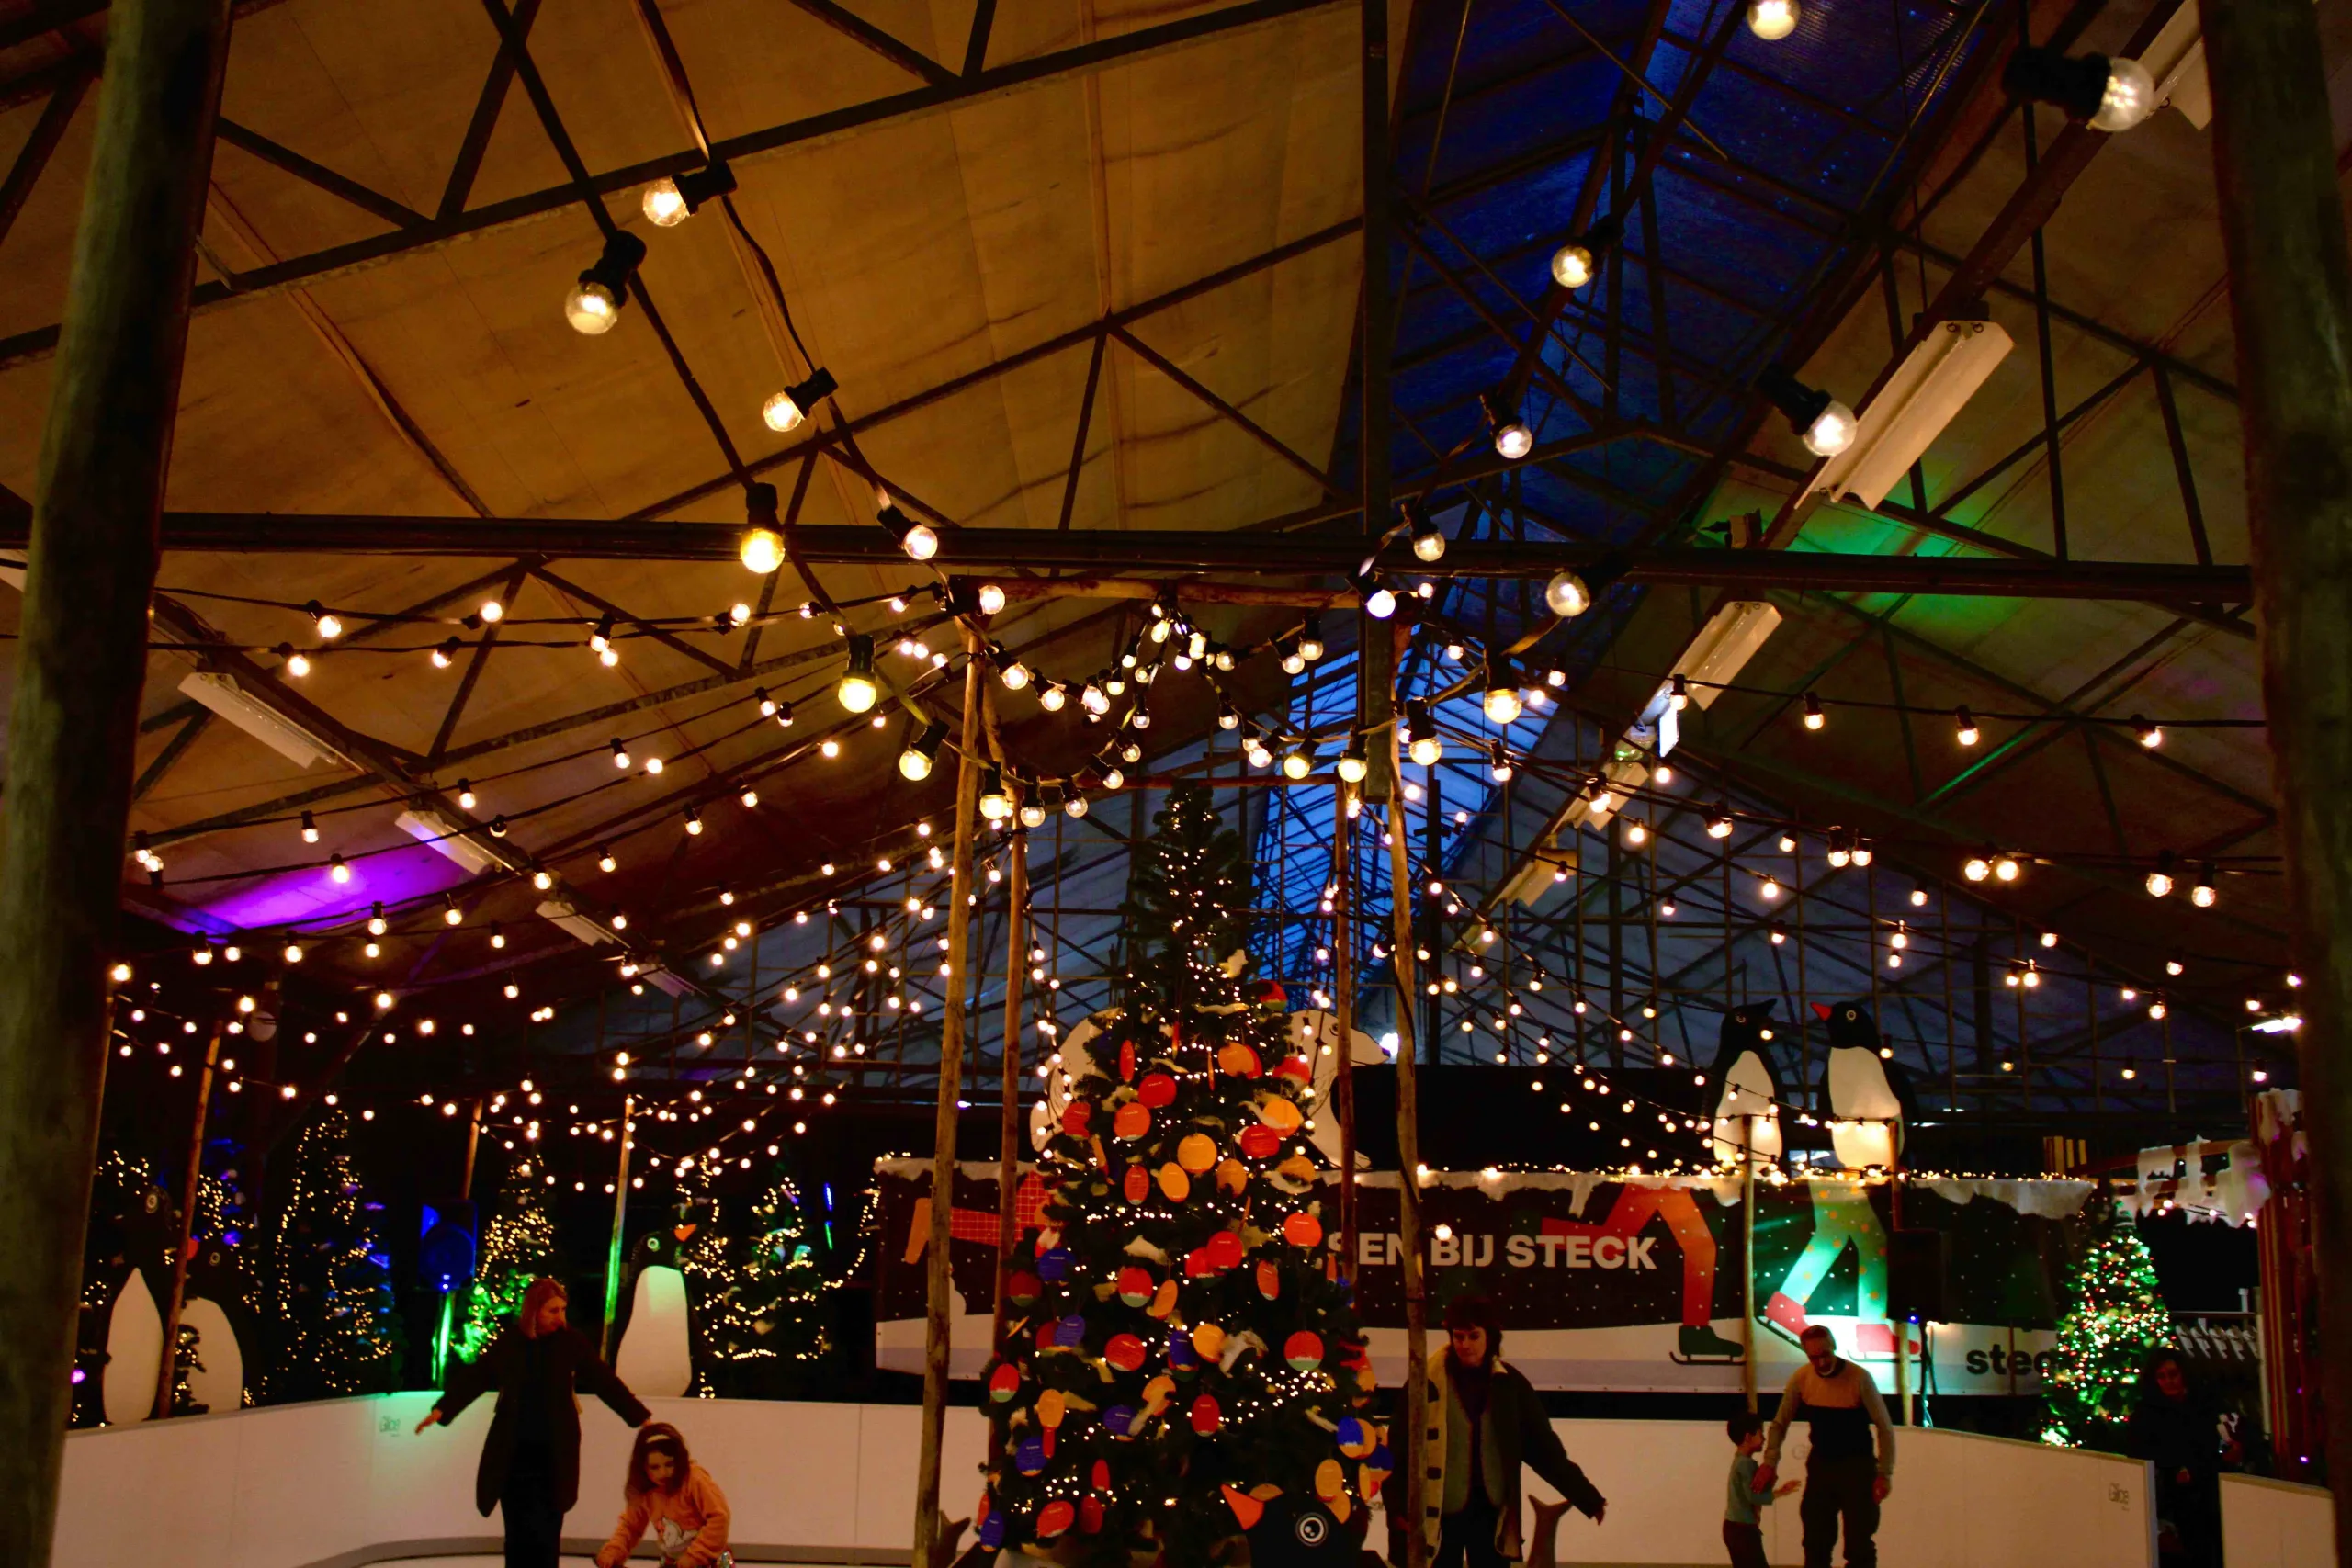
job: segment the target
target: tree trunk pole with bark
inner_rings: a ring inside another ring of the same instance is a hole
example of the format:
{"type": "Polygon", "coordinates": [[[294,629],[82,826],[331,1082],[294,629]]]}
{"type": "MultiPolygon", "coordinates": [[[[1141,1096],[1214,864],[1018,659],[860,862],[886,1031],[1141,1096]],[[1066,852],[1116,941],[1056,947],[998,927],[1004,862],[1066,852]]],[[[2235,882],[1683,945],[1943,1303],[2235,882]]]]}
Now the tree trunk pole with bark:
{"type": "Polygon", "coordinates": [[[84,1240],[107,1051],[107,996],[159,529],[228,31],[229,0],[124,0],[112,10],[94,141],[40,461],[10,726],[0,886],[0,1533],[17,1561],[38,1568],[49,1561],[69,1402],[84,1240]]]}
{"type": "MultiPolygon", "coordinates": [[[[2352,281],[2316,11],[2306,0],[2203,0],[2201,23],[2214,107],[2212,139],[2235,329],[2249,517],[2266,697],[2301,987],[2298,1050],[2313,1178],[2323,1344],[2352,1348],[2352,1062],[2346,1057],[2352,1018],[2352,821],[2342,804],[2352,777],[2352,281]]],[[[2352,1353],[2322,1358],[2328,1471],[2335,1492],[2338,1562],[2352,1562],[2352,1353]]]]}

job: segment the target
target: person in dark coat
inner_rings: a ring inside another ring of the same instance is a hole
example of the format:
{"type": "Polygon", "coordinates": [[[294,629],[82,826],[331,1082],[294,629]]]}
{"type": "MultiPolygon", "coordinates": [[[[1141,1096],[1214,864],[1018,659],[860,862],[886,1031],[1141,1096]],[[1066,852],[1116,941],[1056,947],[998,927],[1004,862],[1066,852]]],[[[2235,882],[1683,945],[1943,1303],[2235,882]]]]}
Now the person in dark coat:
{"type": "Polygon", "coordinates": [[[2156,1512],[2161,1525],[2160,1557],[2166,1568],[2217,1568],[2220,1562],[2220,1476],[2224,1460],[2236,1458],[2223,1447],[2217,1407],[2192,1389],[2182,1357],[2173,1350],[2158,1349],[2143,1371],[2139,1402],[2128,1422],[2125,1445],[2131,1456],[2152,1462],[2156,1483],[2156,1512]]]}
{"type": "Polygon", "coordinates": [[[650,1414],[601,1359],[588,1337],[567,1325],[567,1293],[560,1281],[542,1277],[528,1287],[516,1322],[504,1329],[476,1361],[457,1365],[442,1395],[415,1429],[450,1422],[481,1394],[495,1390],[497,1400],[477,1472],[476,1503],[483,1517],[503,1507],[505,1568],[558,1568],[562,1519],[578,1499],[580,1421],[576,1391],[594,1393],[633,1428],[644,1425],[650,1414]]]}
{"type": "MultiPolygon", "coordinates": [[[[1526,1376],[1500,1359],[1501,1327],[1491,1302],[1467,1295],[1450,1303],[1445,1316],[1449,1348],[1430,1359],[1426,1434],[1425,1540],[1435,1568],[1501,1568],[1522,1558],[1521,1470],[1525,1465],[1560,1492],[1566,1502],[1600,1523],[1606,1501],[1568,1456],[1526,1376]]],[[[1392,1474],[1385,1491],[1390,1520],[1405,1517],[1405,1478],[1392,1474]]],[[[1391,1562],[1404,1562],[1402,1530],[1391,1525],[1391,1562]]]]}

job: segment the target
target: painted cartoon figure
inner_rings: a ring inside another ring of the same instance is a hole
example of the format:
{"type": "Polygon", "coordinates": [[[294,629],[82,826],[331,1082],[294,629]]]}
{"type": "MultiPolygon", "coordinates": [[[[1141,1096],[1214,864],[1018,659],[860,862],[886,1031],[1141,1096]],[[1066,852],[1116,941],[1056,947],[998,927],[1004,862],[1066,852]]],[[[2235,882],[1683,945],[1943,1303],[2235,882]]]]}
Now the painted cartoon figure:
{"type": "Polygon", "coordinates": [[[1859,1171],[1894,1168],[1901,1155],[1904,1122],[1912,1109],[1905,1075],[1883,1058],[1874,1021],[1859,1004],[1814,1005],[1829,1033],[1821,1089],[1831,1126],[1832,1147],[1840,1164],[1859,1173],[1854,1180],[1817,1179],[1808,1184],[1814,1222],[1812,1236],[1765,1307],[1765,1321],[1794,1342],[1811,1326],[1805,1312],[1812,1296],[1849,1246],[1857,1258],[1857,1294],[1851,1353],[1863,1358],[1893,1358],[1897,1345],[1887,1317],[1887,1238],[1859,1171]]]}
{"type": "Polygon", "coordinates": [[[1780,1114],[1781,1085],[1771,1061],[1775,999],[1743,1005],[1725,1013],[1722,1023],[1717,1054],[1708,1074],[1707,1086],[1710,1098],[1712,1152],[1718,1162],[1736,1163],[1752,1145],[1754,1157],[1760,1162],[1778,1161],[1783,1147],[1780,1114]]]}

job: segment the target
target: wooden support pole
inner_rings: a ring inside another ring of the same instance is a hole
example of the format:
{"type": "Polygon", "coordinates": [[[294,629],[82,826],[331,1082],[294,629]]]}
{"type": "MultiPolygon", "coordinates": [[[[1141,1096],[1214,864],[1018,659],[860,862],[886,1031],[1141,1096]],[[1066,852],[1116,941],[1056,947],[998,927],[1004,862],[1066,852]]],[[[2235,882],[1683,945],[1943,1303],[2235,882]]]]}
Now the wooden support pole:
{"type": "Polygon", "coordinates": [[[1028,829],[1019,828],[1011,837],[1007,882],[1008,906],[1005,931],[1007,951],[1001,1064],[1001,1116],[1000,1147],[1000,1211],[991,1338],[992,1347],[1001,1343],[1005,1327],[1010,1262],[1019,1233],[1016,1207],[1021,1146],[1020,1089],[1022,1078],[1022,1008],[1028,959],[1028,829]]]}
{"type": "Polygon", "coordinates": [[[0,839],[0,1254],[10,1259],[0,1281],[0,1529],[16,1561],[39,1568],[49,1561],[68,1409],[84,1240],[106,1061],[108,988],[161,508],[185,349],[189,296],[226,48],[229,0],[125,0],[111,12],[107,64],[39,467],[10,719],[8,779],[0,839]]]}
{"type": "Polygon", "coordinates": [[[163,1328],[163,1350],[153,1416],[158,1420],[171,1416],[175,1379],[177,1336],[183,1314],[209,1101],[220,1050],[220,1027],[216,1020],[209,1032],[205,1059],[198,1075],[188,1152],[181,1190],[177,1229],[163,1328]]]}
{"type": "MultiPolygon", "coordinates": [[[[2214,105],[2213,146],[2235,330],[2255,583],[2282,840],[2306,1024],[2296,1035],[2314,1195],[2322,1343],[2352,1347],[2352,824],[2340,804],[2352,778],[2352,279],[2316,13],[2294,0],[2203,0],[2202,24],[2214,105]]],[[[2339,1562],[2352,1562],[2352,1355],[2323,1357],[2323,1404],[2339,1562]]]]}
{"type": "Polygon", "coordinates": [[[944,980],[928,1239],[924,1394],[911,1560],[916,1568],[929,1568],[935,1554],[954,1301],[949,1256],[968,968],[969,912],[980,757],[984,649],[978,634],[967,625],[963,628],[967,659],[949,897],[947,902],[948,973],[944,980]]]}
{"type": "Polygon", "coordinates": [[[1334,1113],[1339,1119],[1340,1145],[1339,1192],[1343,1275],[1352,1280],[1357,1277],[1360,1258],[1358,1205],[1355,1176],[1356,1141],[1351,1041],[1354,1030],[1355,989],[1352,915],[1353,857],[1348,787],[1342,784],[1334,789],[1335,823],[1333,845],[1334,994],[1338,1059],[1334,1085],[1334,1113]]]}
{"type": "MultiPolygon", "coordinates": [[[[1756,1413],[1758,1407],[1758,1371],[1756,1361],[1756,1280],[1754,1258],[1755,1214],[1756,1116],[1751,1112],[1743,1117],[1741,1157],[1742,1168],[1742,1277],[1743,1308],[1742,1340],[1742,1387],[1747,1411],[1756,1413]]],[[[1724,961],[1728,970],[1730,948],[1726,942],[1724,961]]]]}
{"type": "MultiPolygon", "coordinates": [[[[1412,879],[1405,840],[1402,795],[1400,791],[1390,800],[1386,824],[1392,882],[1393,948],[1397,996],[1395,1017],[1399,1043],[1396,1057],[1398,1156],[1398,1212],[1407,1328],[1402,1456],[1406,1516],[1399,1568],[1424,1568],[1430,1558],[1424,1530],[1426,1507],[1427,1311],[1419,1202],[1418,1096],[1413,1000],[1418,992],[1412,929],[1412,879]]],[[[1396,728],[1390,726],[1384,745],[1394,778],[1396,767],[1396,728]]]]}
{"type": "Polygon", "coordinates": [[[629,1188],[633,1123],[634,1096],[626,1094],[623,1100],[615,1196],[607,1250],[603,1322],[601,1331],[602,1355],[609,1362],[618,1348],[615,1331],[618,1314],[620,1275],[624,1257],[627,1200],[629,1188]]]}

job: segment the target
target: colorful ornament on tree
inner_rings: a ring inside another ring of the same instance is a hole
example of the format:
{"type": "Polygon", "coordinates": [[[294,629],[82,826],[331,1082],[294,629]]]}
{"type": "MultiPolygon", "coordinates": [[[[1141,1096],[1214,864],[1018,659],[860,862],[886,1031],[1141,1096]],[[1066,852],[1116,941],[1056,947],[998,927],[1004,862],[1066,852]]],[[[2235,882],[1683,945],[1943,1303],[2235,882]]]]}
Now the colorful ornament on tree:
{"type": "Polygon", "coordinates": [[[1113,1337],[1105,1348],[1105,1361],[1117,1372],[1132,1372],[1142,1367],[1148,1353],[1143,1342],[1133,1334],[1122,1333],[1113,1337]]]}
{"type": "Polygon", "coordinates": [[[1238,1143],[1242,1156],[1253,1159],[1267,1159],[1278,1153],[1281,1145],[1281,1134],[1269,1126],[1254,1122],[1242,1129],[1238,1135],[1238,1143]]]}
{"type": "Polygon", "coordinates": [[[1283,1353],[1285,1360],[1295,1371],[1308,1371],[1320,1365],[1324,1357],[1324,1346],[1320,1337],[1310,1330],[1298,1330],[1284,1341],[1283,1353]]]}
{"type": "Polygon", "coordinates": [[[1293,1246],[1303,1248],[1311,1248],[1320,1245],[1325,1233],[1318,1218],[1310,1212],[1301,1211],[1285,1217],[1283,1225],[1283,1238],[1293,1246]]]}
{"type": "Polygon", "coordinates": [[[991,1373],[989,1382],[989,1399],[999,1404],[1011,1400],[1019,1390],[1022,1379],[1019,1368],[1010,1363],[1000,1363],[991,1373]]]}
{"type": "Polygon", "coordinates": [[[1217,1054],[1217,1067],[1226,1074],[1245,1078],[1253,1078],[1261,1075],[1262,1069],[1260,1055],[1250,1044],[1240,1042],[1232,1042],[1222,1047],[1217,1054]]]}
{"type": "Polygon", "coordinates": [[[1150,1130],[1152,1120],[1149,1110],[1138,1100],[1131,1100],[1118,1107],[1114,1114],[1113,1129],[1114,1136],[1125,1142],[1143,1138],[1150,1130]]]}
{"type": "Polygon", "coordinates": [[[1137,1085],[1137,1100],[1146,1107],[1155,1110],[1164,1108],[1176,1100],[1177,1089],[1175,1080],[1166,1073],[1155,1071],[1145,1076],[1137,1085]]]}
{"type": "Polygon", "coordinates": [[[1122,1179],[1123,1195],[1129,1203],[1140,1203],[1148,1197],[1151,1187],[1151,1175],[1141,1163],[1127,1166],[1122,1179]]]}
{"type": "Polygon", "coordinates": [[[1218,1403],[1213,1395],[1204,1393],[1193,1401],[1190,1414],[1191,1426],[1196,1434],[1203,1437],[1213,1436],[1218,1431],[1221,1421],[1221,1411],[1218,1403]]]}
{"type": "Polygon", "coordinates": [[[1191,1179],[1181,1165],[1171,1162],[1161,1166],[1158,1178],[1158,1184],[1163,1195],[1171,1202],[1182,1203],[1189,1197],[1191,1190],[1191,1179]]]}
{"type": "Polygon", "coordinates": [[[1187,1171],[1195,1176],[1212,1169],[1217,1159],[1216,1147],[1214,1140],[1205,1134],[1196,1133],[1185,1136],[1177,1145],[1177,1162],[1187,1171]]]}
{"type": "Polygon", "coordinates": [[[1115,1281],[1115,1291],[1124,1303],[1132,1307],[1141,1307],[1148,1302],[1157,1287],[1148,1270],[1138,1266],[1130,1265],[1121,1269],[1115,1281]]]}

